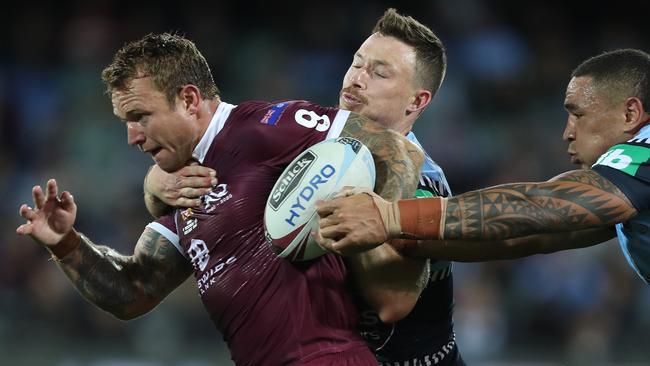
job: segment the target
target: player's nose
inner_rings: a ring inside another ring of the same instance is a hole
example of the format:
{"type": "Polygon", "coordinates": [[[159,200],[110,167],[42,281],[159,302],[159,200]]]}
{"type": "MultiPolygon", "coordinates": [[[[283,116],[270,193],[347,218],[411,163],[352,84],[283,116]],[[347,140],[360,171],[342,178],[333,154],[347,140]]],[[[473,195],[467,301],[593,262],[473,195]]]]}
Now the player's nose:
{"type": "Polygon", "coordinates": [[[134,146],[139,146],[145,142],[146,138],[143,132],[138,128],[138,124],[134,122],[127,122],[127,141],[129,145],[134,146]]]}
{"type": "Polygon", "coordinates": [[[563,140],[567,141],[571,141],[575,140],[575,124],[570,117],[569,119],[568,117],[564,132],[563,133],[563,140]]]}

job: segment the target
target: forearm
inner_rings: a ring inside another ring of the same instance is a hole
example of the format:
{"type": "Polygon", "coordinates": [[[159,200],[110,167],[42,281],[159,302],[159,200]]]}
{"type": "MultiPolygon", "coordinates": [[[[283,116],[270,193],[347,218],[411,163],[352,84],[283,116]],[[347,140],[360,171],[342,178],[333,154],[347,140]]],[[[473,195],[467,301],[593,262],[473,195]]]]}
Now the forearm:
{"type": "Polygon", "coordinates": [[[419,201],[399,201],[399,209],[401,216],[402,235],[423,239],[499,240],[539,234],[569,231],[610,226],[625,221],[636,214],[636,210],[617,187],[593,171],[576,171],[566,173],[550,181],[538,183],[519,183],[502,185],[470,192],[447,199],[430,198],[419,201]]]}
{"type": "Polygon", "coordinates": [[[145,205],[148,211],[154,218],[158,218],[163,216],[169,213],[173,208],[167,205],[151,193],[145,190],[144,197],[145,205]]]}
{"type": "Polygon", "coordinates": [[[108,247],[94,244],[91,240],[80,234],[80,241],[78,246],[64,257],[55,261],[81,295],[90,302],[121,319],[129,319],[145,313],[153,307],[152,302],[147,300],[143,290],[145,280],[134,275],[134,258],[122,255],[108,247]]]}
{"type": "Polygon", "coordinates": [[[388,244],[384,244],[368,251],[348,258],[348,264],[354,276],[357,289],[371,308],[377,312],[381,320],[386,323],[393,323],[407,316],[415,305],[423,288],[427,283],[429,272],[428,260],[424,259],[404,257],[388,244]]]}
{"type": "Polygon", "coordinates": [[[158,218],[164,216],[172,210],[172,207],[167,205],[163,201],[156,197],[149,186],[151,183],[148,178],[152,172],[156,167],[156,165],[152,165],[148,170],[145,176],[143,184],[144,199],[145,205],[148,211],[154,218],[158,218]]]}
{"type": "Polygon", "coordinates": [[[534,235],[518,238],[503,240],[469,241],[459,240],[397,240],[390,243],[406,256],[417,258],[430,258],[440,260],[446,260],[466,262],[481,262],[494,260],[515,259],[537,254],[546,254],[564,250],[583,248],[607,241],[615,237],[615,230],[609,226],[605,228],[587,229],[569,232],[534,235]]]}

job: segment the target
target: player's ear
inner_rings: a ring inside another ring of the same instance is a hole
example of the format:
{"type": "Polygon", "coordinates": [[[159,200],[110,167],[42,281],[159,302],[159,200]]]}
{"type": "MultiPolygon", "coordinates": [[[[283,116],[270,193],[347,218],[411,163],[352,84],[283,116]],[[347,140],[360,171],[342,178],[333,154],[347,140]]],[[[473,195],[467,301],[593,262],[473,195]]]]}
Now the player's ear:
{"type": "Polygon", "coordinates": [[[186,85],[182,86],[178,93],[178,97],[182,103],[183,108],[187,110],[191,114],[195,114],[198,110],[201,99],[201,95],[200,91],[196,86],[191,84],[186,85]]]}
{"type": "Polygon", "coordinates": [[[407,113],[421,113],[426,107],[430,102],[432,98],[432,93],[425,89],[417,89],[411,98],[409,106],[407,108],[407,113]]]}
{"type": "Polygon", "coordinates": [[[625,132],[635,133],[639,130],[650,121],[650,115],[649,111],[645,110],[643,104],[639,98],[635,97],[628,97],[625,102],[625,132]]]}

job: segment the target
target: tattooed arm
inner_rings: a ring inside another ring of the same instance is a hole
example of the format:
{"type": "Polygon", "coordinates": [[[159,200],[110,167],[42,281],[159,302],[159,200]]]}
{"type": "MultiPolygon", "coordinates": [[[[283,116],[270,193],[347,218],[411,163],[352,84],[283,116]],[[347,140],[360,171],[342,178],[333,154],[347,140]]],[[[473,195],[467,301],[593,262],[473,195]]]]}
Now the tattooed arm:
{"type": "Polygon", "coordinates": [[[546,182],[538,183],[521,183],[502,185],[471,192],[451,198],[447,201],[444,224],[442,230],[444,239],[502,239],[520,237],[533,234],[566,231],[597,227],[610,226],[625,221],[638,213],[624,194],[614,185],[595,171],[589,170],[576,170],[564,173],[546,182]]]}
{"type": "Polygon", "coordinates": [[[452,245],[452,240],[501,240],[537,234],[564,232],[590,228],[608,227],[632,218],[637,212],[624,194],[614,185],[596,172],[591,170],[577,170],[564,173],[546,182],[506,184],[470,192],[450,198],[428,198],[413,200],[402,200],[397,203],[391,203],[365,194],[331,200],[318,209],[332,214],[320,221],[322,237],[339,239],[330,246],[335,252],[350,247],[367,247],[390,238],[446,239],[452,245]],[[381,212],[393,212],[392,215],[382,215],[381,212]]]}
{"type": "Polygon", "coordinates": [[[20,215],[28,221],[17,229],[19,235],[28,235],[48,249],[59,266],[77,289],[86,299],[121,319],[130,319],[146,313],[158,304],[168,294],[185,280],[191,274],[191,265],[175,248],[169,241],[156,232],[148,228],[143,233],[136,245],[133,256],[124,256],[107,247],[94,244],[88,239],[74,230],[73,225],[76,218],[76,205],[70,192],[63,192],[59,197],[56,181],[52,179],[47,183],[47,195],[44,194],[40,186],[34,186],[33,191],[34,209],[24,204],[20,208],[20,215]]]}
{"type": "MultiPolygon", "coordinates": [[[[391,323],[401,319],[409,313],[417,301],[418,297],[428,278],[428,266],[426,260],[407,258],[401,255],[391,245],[385,244],[366,252],[348,256],[348,262],[358,288],[364,298],[384,322],[391,323]]],[[[413,197],[419,178],[419,173],[423,158],[422,151],[404,137],[379,125],[358,114],[351,113],[340,136],[354,137],[364,143],[373,154],[376,170],[376,178],[375,192],[386,199],[391,200],[413,197]]]]}
{"type": "Polygon", "coordinates": [[[128,320],[147,313],[163,300],[170,292],[184,282],[191,273],[191,265],[165,237],[151,228],[145,228],[135,247],[134,254],[130,256],[123,255],[108,247],[95,244],[83,235],[79,236],[80,243],[75,250],[56,262],[79,292],[89,301],[120,319],[128,320]]]}
{"type": "Polygon", "coordinates": [[[358,139],[369,148],[374,158],[376,171],[376,180],[375,191],[385,198],[391,200],[412,197],[418,184],[420,168],[423,161],[423,154],[416,146],[403,136],[380,125],[359,114],[351,113],[340,135],[342,137],[352,137],[358,139]]]}
{"type": "Polygon", "coordinates": [[[586,229],[567,232],[531,235],[523,237],[501,240],[407,240],[394,240],[390,242],[399,252],[406,256],[418,258],[427,258],[463,262],[479,262],[497,260],[515,259],[538,254],[546,254],[564,250],[583,248],[605,242],[617,236],[612,226],[604,228],[586,229]]]}

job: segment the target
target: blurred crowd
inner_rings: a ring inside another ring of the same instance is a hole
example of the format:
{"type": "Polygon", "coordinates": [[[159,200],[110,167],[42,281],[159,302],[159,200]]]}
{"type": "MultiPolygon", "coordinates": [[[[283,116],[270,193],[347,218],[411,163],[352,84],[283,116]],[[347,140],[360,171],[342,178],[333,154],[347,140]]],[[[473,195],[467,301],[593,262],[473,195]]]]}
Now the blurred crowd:
{"type": "MultiPolygon", "coordinates": [[[[151,159],[126,144],[125,126],[114,117],[99,74],[122,43],[150,32],[175,31],[193,39],[209,61],[223,100],[232,103],[253,99],[307,99],[327,106],[336,104],[341,81],[354,53],[388,5],[393,6],[432,27],[448,48],[448,73],[440,91],[414,129],[429,154],[444,168],[454,193],[499,183],[544,180],[571,168],[562,137],[566,115],[562,107],[565,87],[572,69],[584,59],[610,49],[632,47],[650,51],[650,1],[634,0],[623,3],[603,2],[490,1],[472,0],[414,2],[310,2],[288,6],[269,2],[142,4],[107,0],[95,2],[8,3],[0,13],[0,193],[0,356],[0,364],[27,365],[209,365],[229,363],[226,348],[203,309],[193,281],[189,281],[152,313],[129,323],[117,321],[83,301],[41,247],[14,233],[19,224],[18,205],[31,202],[31,188],[54,176],[62,189],[71,190],[79,207],[77,228],[95,240],[129,253],[144,226],[151,220],[142,202],[142,180],[151,159]]],[[[649,359],[650,291],[627,265],[615,241],[588,249],[493,263],[455,264],[456,330],[460,351],[471,364],[600,365],[647,364],[649,359]]]]}

